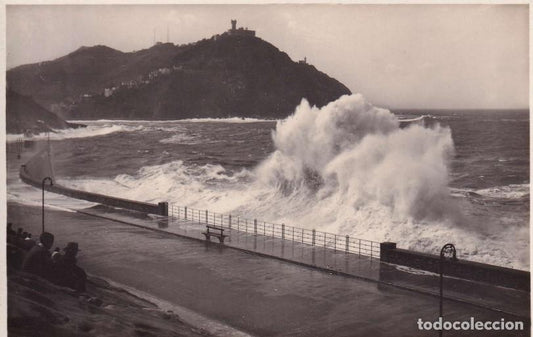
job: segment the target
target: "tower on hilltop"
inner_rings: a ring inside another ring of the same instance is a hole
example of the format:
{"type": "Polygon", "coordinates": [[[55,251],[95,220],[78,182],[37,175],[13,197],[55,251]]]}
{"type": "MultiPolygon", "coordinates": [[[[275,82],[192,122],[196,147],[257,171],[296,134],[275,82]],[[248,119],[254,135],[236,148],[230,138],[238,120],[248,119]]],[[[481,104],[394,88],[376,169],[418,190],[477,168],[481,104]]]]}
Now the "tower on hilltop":
{"type": "Polygon", "coordinates": [[[231,20],[231,29],[227,31],[229,35],[238,36],[255,36],[255,32],[256,31],[250,30],[247,28],[243,28],[241,27],[237,28],[237,20],[231,20]]]}

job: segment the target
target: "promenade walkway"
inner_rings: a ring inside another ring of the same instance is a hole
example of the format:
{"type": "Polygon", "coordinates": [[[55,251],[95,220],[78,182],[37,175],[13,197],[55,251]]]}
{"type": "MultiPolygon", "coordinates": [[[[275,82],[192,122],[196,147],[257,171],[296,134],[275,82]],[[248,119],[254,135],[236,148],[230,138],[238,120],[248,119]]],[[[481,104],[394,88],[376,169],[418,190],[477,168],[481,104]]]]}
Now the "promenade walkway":
{"type": "MultiPolygon", "coordinates": [[[[435,296],[439,296],[439,275],[390,264],[382,262],[378,259],[317,246],[313,246],[283,239],[226,228],[224,233],[228,235],[225,242],[225,246],[263,256],[270,257],[315,268],[327,272],[347,276],[394,286],[435,296]]],[[[525,317],[529,317],[529,293],[472,281],[445,277],[446,298],[516,315],[525,317]]],[[[144,215],[144,214],[120,210],[104,206],[96,206],[79,212],[90,215],[160,231],[194,239],[204,241],[205,224],[197,221],[144,215]]],[[[218,239],[212,238],[214,245],[218,246],[218,239]]]]}
{"type": "MultiPolygon", "coordinates": [[[[192,223],[182,222],[169,223],[139,214],[135,216],[98,207],[83,211],[94,215],[47,210],[46,228],[57,236],[56,246],[64,246],[69,241],[78,241],[82,250],[78,262],[90,272],[199,313],[253,335],[268,336],[436,336],[434,331],[419,331],[416,324],[418,318],[429,321],[435,320],[438,315],[438,298],[419,292],[405,290],[379,281],[386,275],[378,270],[385,265],[376,261],[367,261],[357,265],[354,260],[347,263],[353,267],[370,268],[362,273],[373,280],[369,281],[340,276],[276,259],[266,258],[240,250],[245,245],[256,248],[256,253],[277,251],[277,244],[265,238],[264,244],[259,236],[254,240],[230,233],[233,237],[226,246],[205,243],[199,227],[192,223]],[[188,238],[163,233],[180,230],[187,233],[188,238]],[[114,218],[113,222],[100,217],[114,218]]],[[[469,320],[472,316],[477,320],[527,320],[520,317],[460,302],[445,300],[444,305],[445,318],[452,320],[469,320]]],[[[8,220],[34,233],[40,232],[40,208],[11,203],[8,206],[8,220]]],[[[391,273],[401,282],[416,284],[417,275],[401,271],[391,273]],[[409,281],[400,279],[399,275],[414,279],[409,281]]],[[[448,332],[447,336],[491,336],[501,336],[506,334],[470,331],[466,334],[448,332]]],[[[308,256],[307,247],[295,246],[294,257],[308,256]]],[[[526,331],[507,334],[511,336],[529,335],[526,331]]],[[[340,267],[341,254],[336,257],[340,267]]],[[[506,296],[502,301],[507,301],[510,297],[506,296]]],[[[292,255],[292,248],[286,247],[292,255]]],[[[529,294],[521,294],[529,299],[529,294]]],[[[220,335],[228,335],[227,331],[220,335]]]]}

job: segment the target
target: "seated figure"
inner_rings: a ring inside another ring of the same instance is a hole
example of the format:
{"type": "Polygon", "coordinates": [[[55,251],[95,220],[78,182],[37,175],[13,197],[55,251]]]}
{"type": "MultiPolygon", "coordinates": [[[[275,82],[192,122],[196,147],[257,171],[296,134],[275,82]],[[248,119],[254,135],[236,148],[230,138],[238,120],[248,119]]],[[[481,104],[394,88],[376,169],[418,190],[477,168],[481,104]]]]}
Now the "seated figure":
{"type": "Polygon", "coordinates": [[[84,292],[86,288],[85,284],[87,277],[85,272],[83,269],[76,265],[77,261],[76,257],[79,250],[77,242],[69,242],[64,249],[64,254],[57,259],[55,265],[55,278],[57,284],[68,287],[77,291],[84,292]]]}
{"type": "Polygon", "coordinates": [[[31,248],[29,252],[26,255],[22,265],[22,270],[27,272],[32,273],[45,278],[50,279],[53,271],[53,266],[49,250],[52,246],[54,241],[54,235],[48,232],[43,232],[40,236],[40,242],[31,248]]]}

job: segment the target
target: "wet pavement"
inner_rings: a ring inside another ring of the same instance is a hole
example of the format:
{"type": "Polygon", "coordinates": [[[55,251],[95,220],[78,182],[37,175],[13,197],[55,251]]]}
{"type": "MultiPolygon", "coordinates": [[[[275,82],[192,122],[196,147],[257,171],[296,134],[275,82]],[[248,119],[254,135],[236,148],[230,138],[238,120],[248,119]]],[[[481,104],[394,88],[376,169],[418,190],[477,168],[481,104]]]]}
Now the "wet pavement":
{"type": "MultiPolygon", "coordinates": [[[[254,253],[263,256],[271,257],[315,268],[331,273],[373,281],[396,286],[401,288],[438,296],[440,291],[439,275],[406,267],[381,262],[379,259],[357,254],[348,254],[342,251],[302,243],[234,229],[225,228],[224,234],[228,236],[224,242],[226,246],[254,253]]],[[[530,307],[529,293],[522,291],[462,279],[445,277],[445,298],[468,303],[529,318],[530,307]]],[[[86,214],[157,230],[199,240],[205,241],[205,236],[201,233],[206,231],[205,223],[181,219],[152,216],[147,216],[140,213],[115,209],[104,206],[99,206],[78,211],[86,214]]],[[[212,237],[213,244],[218,245],[218,239],[212,237]]]]}
{"type": "MultiPolygon", "coordinates": [[[[206,243],[202,232],[206,227],[187,221],[166,221],[160,218],[97,207],[82,210],[92,215],[47,209],[46,219],[47,229],[56,235],[56,246],[64,246],[69,241],[78,241],[81,249],[79,264],[92,274],[104,277],[199,313],[251,334],[262,336],[437,336],[436,331],[418,330],[417,320],[433,321],[438,317],[439,299],[433,295],[438,289],[438,278],[434,275],[402,270],[369,258],[296,243],[288,244],[282,240],[229,230],[226,244],[206,243]],[[265,258],[267,254],[276,258],[265,258]]],[[[529,294],[482,284],[447,278],[445,282],[445,295],[455,300],[444,300],[444,320],[501,320],[526,321],[529,316],[529,294]]],[[[40,233],[41,213],[39,208],[8,203],[8,220],[35,234],[40,233]]],[[[480,331],[445,331],[444,336],[512,336],[529,335],[529,331],[498,332],[480,331]]]]}

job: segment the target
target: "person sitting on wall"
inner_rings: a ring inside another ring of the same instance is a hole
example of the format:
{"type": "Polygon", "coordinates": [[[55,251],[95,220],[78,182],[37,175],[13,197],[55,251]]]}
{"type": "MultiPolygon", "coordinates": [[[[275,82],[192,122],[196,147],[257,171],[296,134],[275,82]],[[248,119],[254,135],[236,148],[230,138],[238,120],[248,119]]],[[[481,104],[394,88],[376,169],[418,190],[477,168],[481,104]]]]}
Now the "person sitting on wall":
{"type": "Polygon", "coordinates": [[[35,239],[34,241],[32,238],[32,234],[30,233],[28,233],[25,239],[24,244],[24,249],[28,250],[28,251],[36,245],[35,239]]]}
{"type": "Polygon", "coordinates": [[[7,236],[16,236],[17,233],[16,232],[12,227],[13,225],[12,223],[8,223],[7,226],[7,236]]]}
{"type": "Polygon", "coordinates": [[[6,238],[8,243],[15,244],[16,244],[16,241],[17,233],[12,227],[13,224],[12,223],[8,223],[7,230],[7,234],[6,238]]]}
{"type": "Polygon", "coordinates": [[[51,257],[49,250],[52,246],[54,241],[54,235],[48,232],[43,232],[40,236],[40,242],[32,248],[27,254],[23,262],[22,269],[24,271],[35,274],[44,278],[50,279],[53,267],[51,257]]]}
{"type": "Polygon", "coordinates": [[[17,245],[21,248],[26,249],[26,239],[28,236],[28,232],[24,231],[20,237],[18,238],[17,243],[18,241],[17,245]]]}
{"type": "Polygon", "coordinates": [[[25,253],[22,249],[11,243],[8,243],[6,247],[6,259],[8,270],[8,274],[10,270],[17,270],[21,268],[24,259],[25,253]]]}
{"type": "Polygon", "coordinates": [[[17,231],[16,237],[14,239],[14,244],[18,247],[22,249],[24,249],[25,240],[27,233],[22,230],[24,229],[19,227],[17,231]]]}
{"type": "Polygon", "coordinates": [[[13,269],[19,269],[22,265],[25,253],[24,250],[18,247],[18,240],[17,233],[12,227],[13,223],[8,223],[7,230],[6,258],[8,270],[13,269]]]}
{"type": "Polygon", "coordinates": [[[86,289],[85,282],[86,284],[87,275],[83,269],[76,265],[77,261],[76,257],[79,250],[77,242],[69,242],[64,249],[64,254],[58,260],[55,267],[55,273],[57,277],[57,284],[68,287],[80,292],[84,292],[86,289]]]}
{"type": "Polygon", "coordinates": [[[53,262],[56,263],[62,258],[62,253],[61,255],[60,248],[58,247],[56,247],[52,253],[51,255],[52,259],[53,262]]]}

